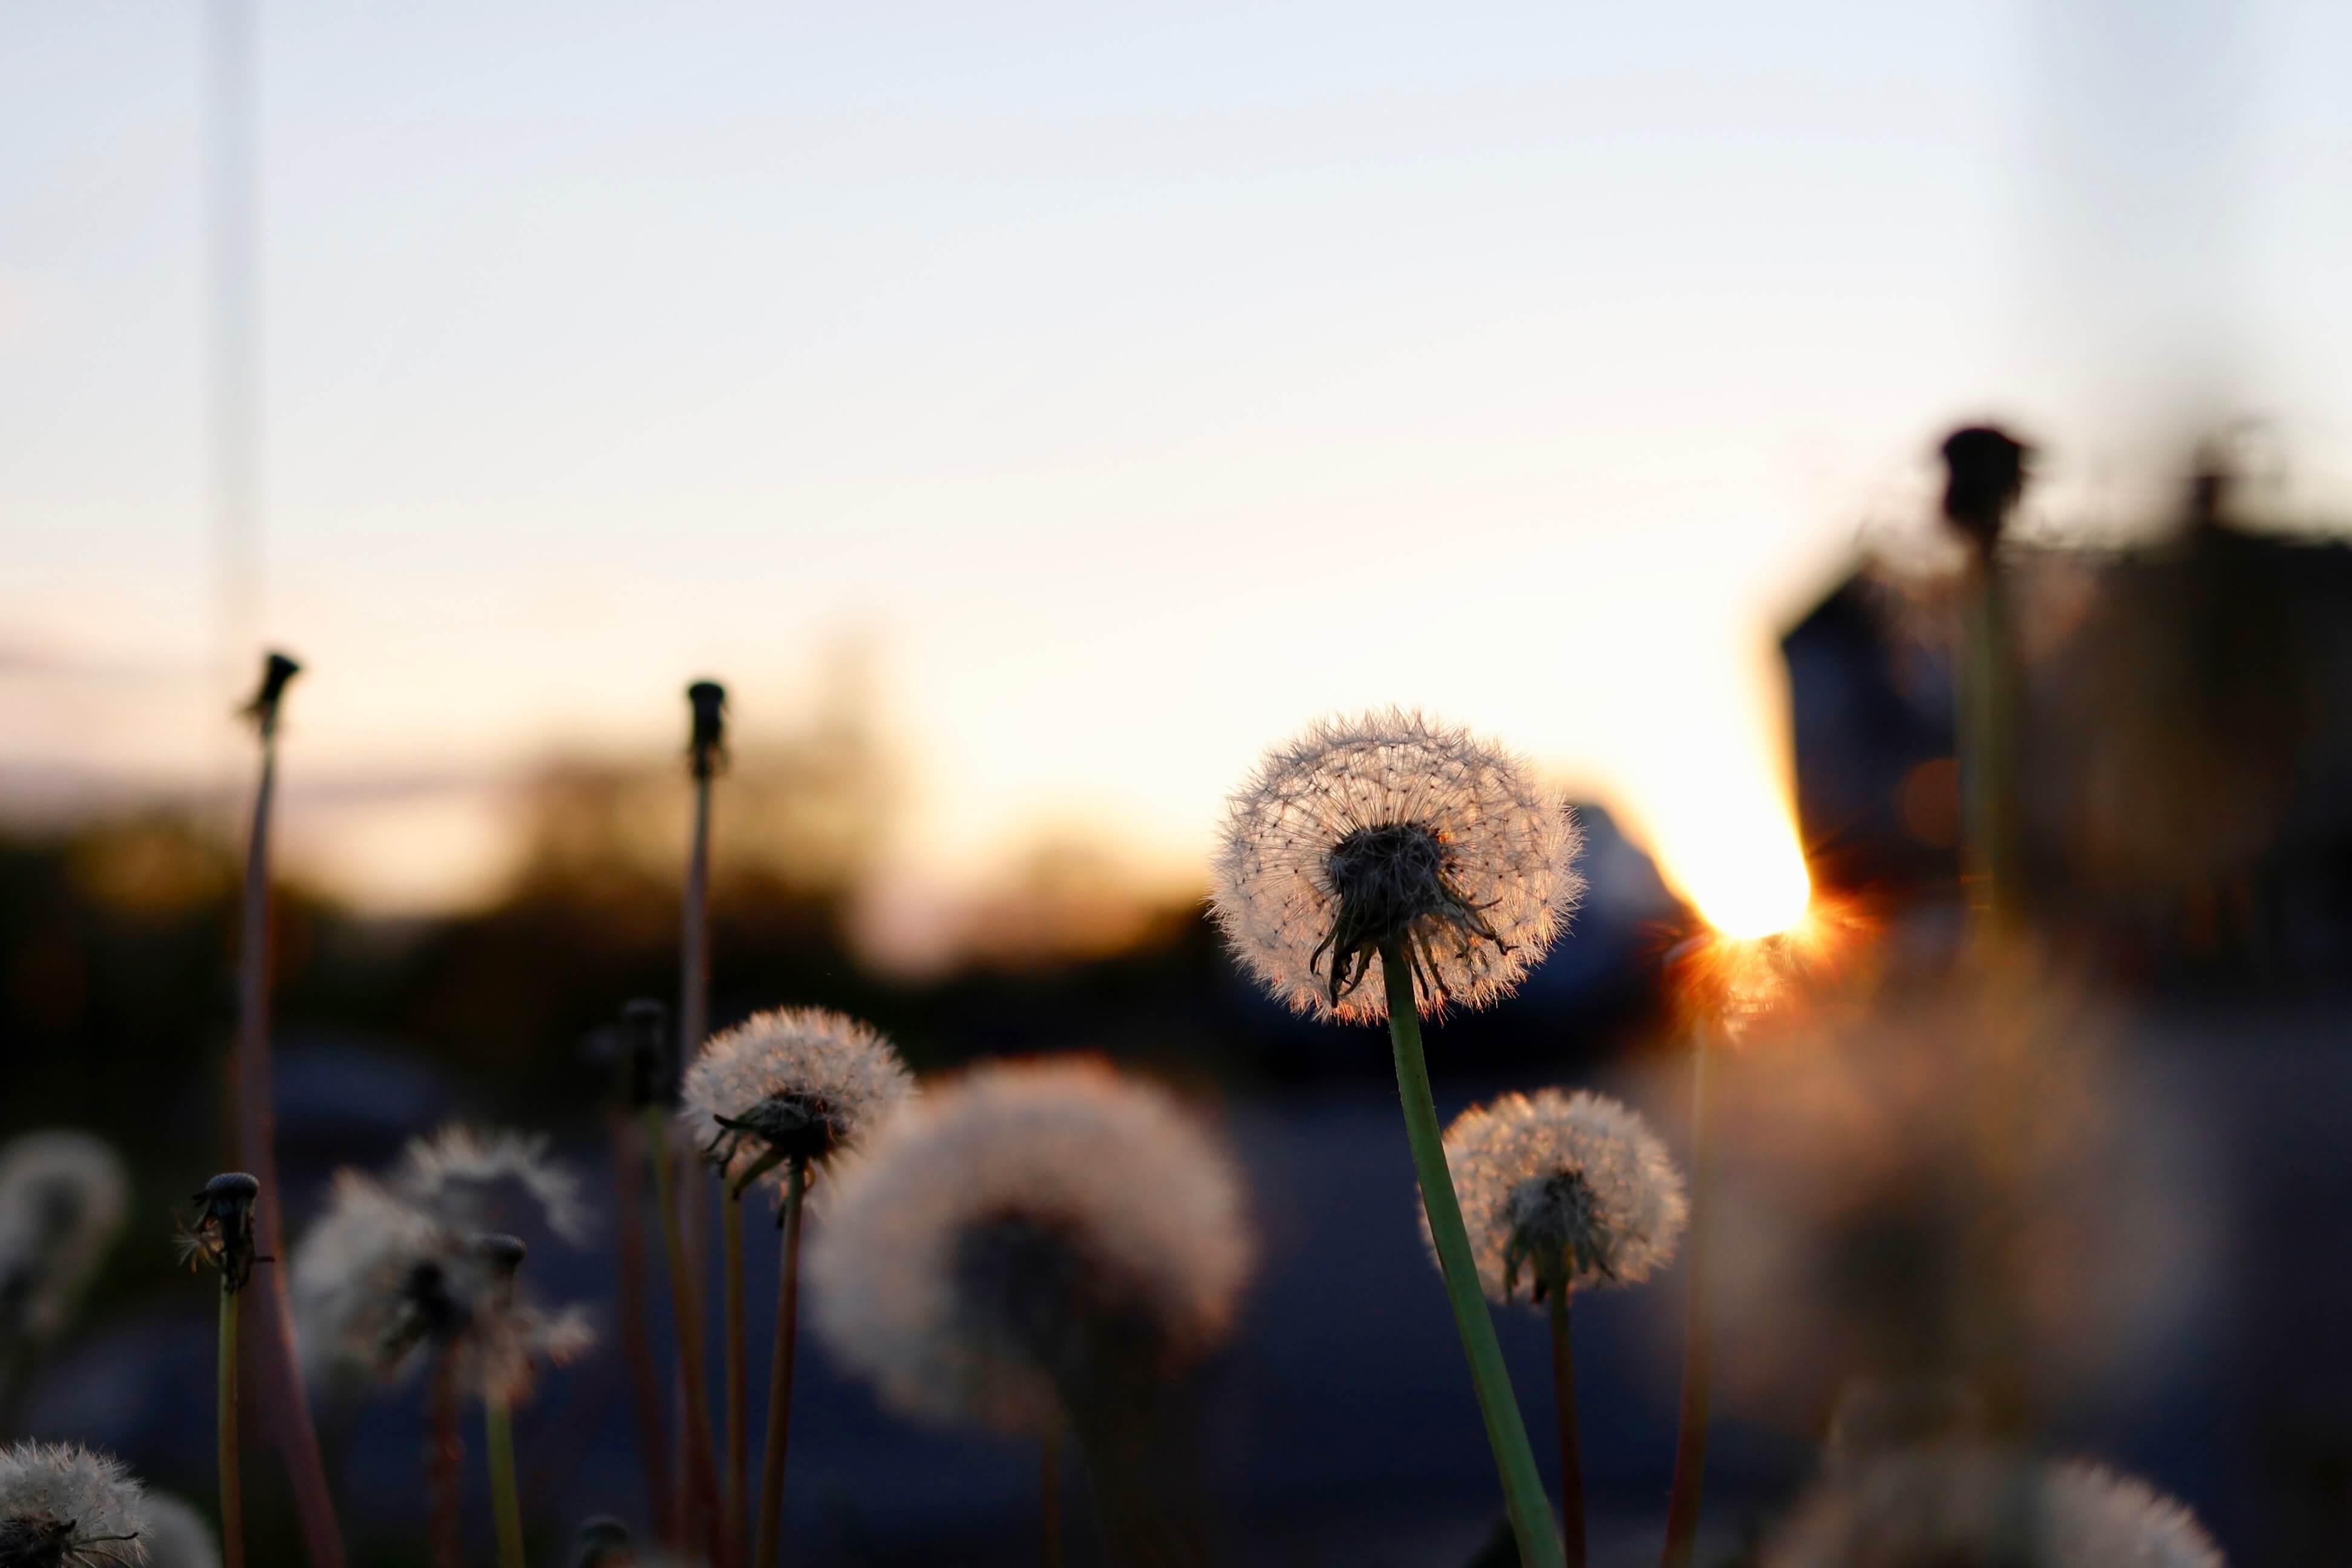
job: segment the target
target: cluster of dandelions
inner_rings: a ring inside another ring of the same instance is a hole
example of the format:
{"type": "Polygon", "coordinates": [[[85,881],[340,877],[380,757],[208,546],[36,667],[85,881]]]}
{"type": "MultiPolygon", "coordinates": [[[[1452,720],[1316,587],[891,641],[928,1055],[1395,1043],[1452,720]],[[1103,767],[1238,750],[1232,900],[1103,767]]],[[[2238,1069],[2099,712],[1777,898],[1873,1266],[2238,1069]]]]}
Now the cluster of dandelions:
{"type": "Polygon", "coordinates": [[[865,1158],[843,1174],[810,1261],[819,1332],[842,1363],[876,1383],[887,1402],[916,1415],[1038,1436],[1087,1421],[1104,1405],[1140,1400],[1223,1338],[1253,1258],[1239,1178],[1228,1157],[1165,1093],[1087,1060],[984,1067],[910,1103],[877,1138],[865,1158]]]}
{"type": "Polygon", "coordinates": [[[1412,968],[1422,1007],[1487,1005],[1510,992],[1561,931],[1584,886],[1574,866],[1581,840],[1571,812],[1516,757],[1458,729],[1433,723],[1417,713],[1391,710],[1318,724],[1268,755],[1231,800],[1213,871],[1215,917],[1236,957],[1276,997],[1296,1010],[1351,1022],[1379,1020],[1388,1013],[1383,986],[1364,984],[1383,952],[1400,954],[1412,968]]]}
{"type": "Polygon", "coordinates": [[[456,1128],[411,1142],[394,1170],[383,1178],[347,1168],[336,1173],[328,1207],[294,1250],[290,1289],[305,1372],[312,1380],[391,1381],[431,1353],[455,1356],[463,1385],[483,1397],[517,1402],[528,1394],[537,1368],[575,1360],[593,1343],[593,1329],[582,1307],[545,1310],[516,1284],[512,1250],[499,1241],[527,1219],[575,1244],[586,1238],[587,1217],[573,1173],[547,1157],[544,1139],[456,1128]]]}

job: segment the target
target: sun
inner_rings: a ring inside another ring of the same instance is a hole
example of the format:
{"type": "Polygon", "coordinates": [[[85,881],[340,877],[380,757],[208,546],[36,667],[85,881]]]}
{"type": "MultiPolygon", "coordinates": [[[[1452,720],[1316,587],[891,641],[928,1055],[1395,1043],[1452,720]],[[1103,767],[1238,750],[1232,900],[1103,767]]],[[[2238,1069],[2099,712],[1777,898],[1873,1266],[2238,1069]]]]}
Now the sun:
{"type": "Polygon", "coordinates": [[[1697,910],[1711,928],[1727,937],[1758,940],[1795,927],[1804,921],[1813,895],[1811,879],[1792,826],[1783,815],[1738,813],[1685,826],[1661,867],[1667,879],[1697,910]]]}

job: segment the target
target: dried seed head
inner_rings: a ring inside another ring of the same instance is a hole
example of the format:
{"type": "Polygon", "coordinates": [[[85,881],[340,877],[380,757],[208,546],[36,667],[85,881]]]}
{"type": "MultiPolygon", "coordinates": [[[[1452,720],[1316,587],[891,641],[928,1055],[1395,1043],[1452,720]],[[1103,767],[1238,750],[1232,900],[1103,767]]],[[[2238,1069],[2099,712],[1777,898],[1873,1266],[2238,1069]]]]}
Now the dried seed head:
{"type": "Polygon", "coordinates": [[[1513,1093],[1464,1113],[1446,1130],[1443,1142],[1485,1293],[1496,1302],[1511,1300],[1525,1282],[1531,1300],[1542,1301],[1550,1291],[1639,1283],[1671,1262],[1688,1213],[1682,1181],[1665,1148],[1638,1114],[1614,1100],[1582,1090],[1572,1095],[1547,1089],[1531,1097],[1513,1093]]]}
{"type": "Polygon", "coordinates": [[[548,1157],[549,1141],[544,1135],[452,1126],[407,1144],[392,1184],[404,1197],[453,1230],[474,1236],[543,1227],[574,1247],[585,1245],[593,1225],[575,1171],[548,1157]]]}
{"type": "Polygon", "coordinates": [[[520,1239],[506,1236],[475,1237],[468,1250],[476,1267],[477,1293],[469,1325],[457,1340],[461,1378],[482,1397],[516,1405],[530,1395],[540,1365],[566,1363],[584,1354],[595,1342],[585,1310],[574,1306],[553,1313],[543,1311],[520,1290],[519,1273],[527,1250],[520,1239]]]}
{"type": "Polygon", "coordinates": [[[243,715],[252,720],[262,738],[268,740],[274,736],[283,695],[287,687],[302,668],[299,662],[282,652],[272,650],[265,658],[261,680],[255,696],[243,710],[243,715]]]}
{"type": "Polygon", "coordinates": [[[806,1007],[761,1013],[710,1039],[686,1077],[679,1128],[735,1189],[762,1178],[781,1186],[788,1162],[800,1161],[816,1172],[853,1149],[913,1091],[913,1082],[892,1046],[873,1028],[839,1014],[806,1007]]]}
{"type": "Polygon", "coordinates": [[[75,1445],[19,1442],[0,1449],[0,1564],[27,1568],[133,1568],[149,1561],[144,1534],[144,1491],[141,1484],[117,1458],[75,1445]]]}
{"type": "Polygon", "coordinates": [[[1571,813],[1512,754],[1413,713],[1393,710],[1321,723],[1268,756],[1229,804],[1214,871],[1213,911],[1233,952],[1272,994],[1296,1010],[1350,1022],[1386,1016],[1383,985],[1365,983],[1383,945],[1397,944],[1413,964],[1420,1009],[1433,1013],[1450,1001],[1481,1007],[1507,994],[1557,936],[1583,888],[1574,864],[1581,841],[1571,813]]]}
{"type": "Polygon", "coordinates": [[[1989,552],[1997,543],[2023,489],[2033,450],[1996,426],[1968,426],[1954,431],[1939,447],[1948,473],[1942,508],[1947,521],[1981,550],[1989,552]]]}
{"type": "Polygon", "coordinates": [[[888,1402],[919,1415],[1034,1434],[1108,1404],[1130,1409],[1223,1337],[1252,1258],[1238,1176],[1226,1154],[1163,1092],[1090,1062],[989,1066],[910,1104],[841,1177],[832,1212],[815,1235],[809,1263],[818,1331],[842,1362],[877,1383],[888,1402]]]}
{"type": "Polygon", "coordinates": [[[1763,1551],[1762,1568],[1867,1568],[1913,1563],[1979,1568],[2222,1568],[2224,1559],[2186,1507],[2137,1481],[2082,1462],[2047,1464],[1969,1444],[1906,1449],[1835,1475],[1802,1500],[1763,1551]]]}
{"type": "Polygon", "coordinates": [[[61,1331],[120,1231],[129,1199],[130,1181],[120,1158],[100,1140],[74,1131],[47,1131],[22,1135],[0,1148],[0,1354],[21,1343],[41,1344],[61,1331]]]}
{"type": "Polygon", "coordinates": [[[179,1240],[182,1257],[192,1268],[201,1265],[219,1271],[225,1293],[236,1294],[248,1282],[256,1258],[254,1209],[259,1190],[257,1179],[243,1172],[216,1174],[193,1200],[198,1206],[194,1218],[184,1227],[179,1240]]]}
{"type": "Polygon", "coordinates": [[[688,752],[693,775],[698,779],[709,779],[726,762],[724,737],[727,694],[722,684],[706,679],[693,683],[686,690],[693,716],[688,752]]]}
{"type": "Polygon", "coordinates": [[[150,1568],[221,1568],[222,1557],[211,1526],[193,1506],[175,1494],[149,1492],[144,1500],[145,1525],[141,1539],[147,1548],[150,1568]]]}

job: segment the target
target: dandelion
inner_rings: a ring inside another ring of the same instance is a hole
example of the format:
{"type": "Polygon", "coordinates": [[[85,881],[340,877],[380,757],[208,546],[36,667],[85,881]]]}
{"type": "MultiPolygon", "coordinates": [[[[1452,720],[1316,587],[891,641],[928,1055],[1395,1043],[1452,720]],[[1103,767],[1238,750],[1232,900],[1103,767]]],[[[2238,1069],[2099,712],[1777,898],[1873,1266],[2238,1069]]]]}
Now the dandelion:
{"type": "Polygon", "coordinates": [[[149,1568],[221,1568],[222,1557],[210,1527],[194,1507],[175,1494],[150,1492],[145,1499],[142,1541],[146,1547],[149,1568]]]}
{"type": "Polygon", "coordinates": [[[1234,952],[1272,994],[1296,1010],[1352,1022],[1381,1019],[1397,989],[1362,986],[1376,957],[1411,971],[1422,1010],[1433,1011],[1450,1001],[1478,1008],[1507,995],[1562,929],[1584,886],[1574,864],[1582,841],[1571,813],[1512,754],[1416,714],[1393,710],[1318,725],[1269,756],[1230,802],[1214,869],[1214,915],[1234,952]]]}
{"type": "Polygon", "coordinates": [[[537,1222],[573,1247],[585,1246],[592,1230],[592,1217],[581,1195],[581,1180],[573,1170],[548,1157],[548,1137],[509,1131],[486,1131],[453,1125],[406,1145],[393,1184],[410,1202],[452,1228],[482,1233],[516,1228],[537,1222]]]}
{"type": "Polygon", "coordinates": [[[748,1422],[744,1340],[740,1202],[746,1188],[765,1177],[780,1186],[783,1242],[756,1561],[772,1563],[780,1533],[795,1342],[802,1203],[813,1176],[855,1148],[911,1090],[912,1081],[895,1050],[877,1031],[839,1014],[808,1008],[764,1012],[712,1038],[687,1074],[678,1121],[724,1183],[727,1202],[722,1218],[725,1270],[728,1485],[727,1518],[739,1521],[748,1490],[748,1422]]]}
{"type": "Polygon", "coordinates": [[[1871,1568],[1894,1562],[2033,1568],[2223,1568],[2224,1559],[2188,1508],[2141,1482],[2081,1461],[2047,1464],[1968,1444],[1902,1449],[1828,1479],[1802,1501],[1764,1548],[1762,1568],[1871,1568]]]}
{"type": "Polygon", "coordinates": [[[1534,1568],[1559,1568],[1562,1552],[1480,1286],[1444,1154],[1418,1019],[1454,1002],[1479,1007],[1507,995],[1560,931],[1583,887],[1574,865],[1581,842],[1573,816],[1512,754],[1416,714],[1393,710],[1318,725],[1268,755],[1230,802],[1213,871],[1213,911],[1232,951],[1276,997],[1297,1010],[1347,1023],[1388,1018],[1408,1139],[1439,1262],[1494,1453],[1521,1560],[1534,1568]],[[1382,984],[1363,987],[1376,960],[1382,984]]]}
{"type": "Polygon", "coordinates": [[[1227,1155],[1165,1094],[1091,1062],[989,1066],[911,1102],[877,1134],[865,1157],[842,1175],[810,1260],[819,1332],[844,1363],[876,1383],[889,1404],[928,1419],[970,1422],[1045,1441],[1048,1493],[1056,1478],[1054,1444],[1066,1425],[1085,1441],[1108,1517],[1142,1510],[1127,1429],[1171,1380],[1224,1338],[1253,1258],[1239,1177],[1227,1155]]]}
{"type": "Polygon", "coordinates": [[[1606,1096],[1547,1089],[1533,1097],[1513,1094],[1464,1113],[1446,1130],[1444,1142],[1482,1287],[1490,1300],[1507,1303],[1525,1287],[1530,1301],[1549,1304],[1569,1562],[1584,1562],[1582,1491],[1569,1311],[1572,1291],[1640,1283],[1670,1262],[1687,1212],[1681,1180],[1664,1146],[1638,1114],[1606,1096]]]}
{"type": "Polygon", "coordinates": [[[149,1561],[144,1537],[145,1499],[143,1487],[117,1458],[76,1445],[19,1442],[0,1449],[0,1563],[35,1568],[133,1568],[149,1561]]]}
{"type": "Polygon", "coordinates": [[[0,1361],[13,1361],[22,1349],[37,1348],[62,1331],[120,1231],[128,1204],[130,1181],[121,1162],[108,1144],[88,1134],[60,1130],[27,1133],[0,1147],[0,1361]]]}

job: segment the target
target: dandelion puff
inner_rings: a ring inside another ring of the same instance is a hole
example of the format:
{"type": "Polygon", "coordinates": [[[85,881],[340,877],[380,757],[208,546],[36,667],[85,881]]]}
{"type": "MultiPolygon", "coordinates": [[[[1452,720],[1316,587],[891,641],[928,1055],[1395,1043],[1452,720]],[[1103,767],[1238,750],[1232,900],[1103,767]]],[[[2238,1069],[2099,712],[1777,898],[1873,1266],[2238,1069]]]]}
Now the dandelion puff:
{"type": "Polygon", "coordinates": [[[833,1212],[811,1247],[817,1330],[840,1361],[878,1384],[887,1402],[919,1416],[1043,1436],[1073,1414],[1138,1400],[1223,1338],[1252,1258],[1239,1178],[1228,1157],[1168,1095],[1090,1062],[990,1066],[909,1103],[839,1179],[833,1212]]]}
{"type": "Polygon", "coordinates": [[[549,1140],[543,1135],[501,1130],[486,1132],[464,1126],[452,1126],[407,1144],[392,1184],[407,1199],[454,1229],[477,1234],[529,1228],[525,1218],[535,1218],[572,1247],[586,1245],[593,1219],[581,1194],[581,1178],[571,1168],[548,1157],[549,1140]]]}
{"type": "Polygon", "coordinates": [[[118,1568],[147,1563],[143,1487],[118,1459],[77,1445],[19,1442],[0,1449],[0,1563],[26,1565],[30,1568],[118,1568]]]}
{"type": "Polygon", "coordinates": [[[1952,1444],[1904,1449],[1836,1473],[1801,1501],[1768,1544],[1760,1560],[1764,1568],[1876,1568],[1888,1563],[1926,1563],[2025,1568],[2223,1568],[2225,1560],[2186,1507],[2142,1483],[2084,1462],[2045,1464],[1972,1445],[1952,1444]]]}
{"type": "Polygon", "coordinates": [[[1530,1300],[1540,1303],[1550,1289],[1583,1289],[1639,1283],[1671,1263],[1688,1213],[1683,1183],[1666,1150],[1641,1116],[1615,1100],[1585,1091],[1569,1094],[1549,1088],[1531,1097],[1515,1093],[1464,1113],[1444,1131],[1444,1145],[1485,1294],[1497,1303],[1515,1299],[1524,1281],[1530,1300]]]}
{"type": "Polygon", "coordinates": [[[26,1133],[0,1148],[0,1347],[18,1340],[38,1344],[55,1337],[64,1327],[120,1231],[127,1210],[130,1183],[121,1161],[106,1142],[85,1133],[58,1130],[26,1133]]]}
{"type": "Polygon", "coordinates": [[[548,1311],[520,1289],[518,1277],[525,1251],[522,1242],[503,1235],[475,1237],[467,1250],[465,1277],[470,1289],[469,1322],[458,1340],[460,1378],[485,1401],[514,1405],[529,1399],[541,1366],[567,1364],[586,1354],[596,1340],[586,1309],[576,1305],[548,1311]]]}
{"type": "Polygon", "coordinates": [[[763,1012],[710,1039],[685,1078],[679,1126],[733,1187],[764,1177],[780,1187],[786,1161],[799,1160],[816,1170],[856,1148],[913,1089],[912,1079],[891,1046],[877,1030],[839,1014],[812,1007],[763,1012]]]}
{"type": "Polygon", "coordinates": [[[150,1568],[221,1568],[221,1554],[211,1526],[190,1503],[174,1494],[149,1492],[144,1502],[145,1526],[142,1539],[147,1548],[150,1568]]]}
{"type": "Polygon", "coordinates": [[[394,1379],[408,1369],[419,1349],[456,1334],[471,1313],[460,1275],[458,1237],[431,1215],[374,1178],[347,1168],[335,1173],[330,1205],[295,1247],[289,1286],[305,1375],[317,1382],[340,1370],[379,1381],[394,1379]]]}
{"type": "Polygon", "coordinates": [[[1398,943],[1412,962],[1420,1009],[1433,1013],[1450,1002],[1482,1007],[1508,994],[1559,933],[1584,887],[1574,863],[1582,843],[1571,812],[1512,753],[1412,712],[1394,709],[1320,723],[1268,755],[1229,803],[1213,870],[1213,910],[1229,944],[1249,971],[1292,1009],[1350,1023],[1386,1017],[1384,986],[1364,983],[1383,944],[1398,943]]]}

